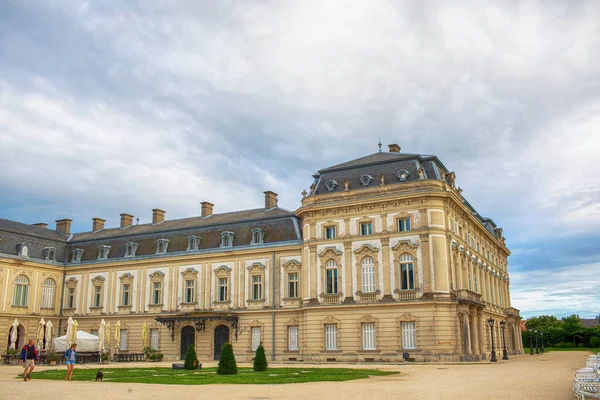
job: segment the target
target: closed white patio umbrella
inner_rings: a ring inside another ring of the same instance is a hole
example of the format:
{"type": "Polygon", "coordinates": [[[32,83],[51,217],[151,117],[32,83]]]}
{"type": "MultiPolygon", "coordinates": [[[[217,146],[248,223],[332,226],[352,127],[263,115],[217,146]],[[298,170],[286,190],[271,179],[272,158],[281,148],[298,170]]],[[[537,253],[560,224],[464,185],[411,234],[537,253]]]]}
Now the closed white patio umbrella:
{"type": "Polygon", "coordinates": [[[106,325],[105,332],[105,336],[106,346],[109,350],[110,352],[111,337],[111,333],[112,331],[111,326],[111,322],[108,322],[106,325]]]}
{"type": "Polygon", "coordinates": [[[48,350],[51,350],[52,348],[52,331],[53,325],[51,321],[48,321],[46,324],[46,333],[45,331],[46,337],[46,346],[48,350]]]}
{"type": "Polygon", "coordinates": [[[42,350],[44,342],[45,324],[46,324],[44,318],[41,318],[39,322],[36,336],[37,342],[37,348],[42,350]]]}
{"type": "Polygon", "coordinates": [[[102,319],[98,330],[98,339],[99,337],[98,346],[98,352],[103,354],[105,345],[104,341],[105,335],[106,323],[104,319],[102,319]]]}
{"type": "Polygon", "coordinates": [[[11,349],[15,349],[17,340],[18,330],[19,323],[17,319],[15,319],[12,324],[10,334],[11,339],[10,340],[10,347],[11,349]]]}
{"type": "Polygon", "coordinates": [[[115,348],[117,352],[119,351],[120,347],[121,337],[120,339],[121,331],[121,325],[120,321],[121,320],[117,321],[115,329],[115,348]]]}
{"type": "Polygon", "coordinates": [[[71,348],[70,347],[73,342],[72,340],[73,334],[73,325],[74,321],[73,321],[72,317],[69,317],[67,324],[66,339],[66,344],[67,348],[71,348]]]}
{"type": "Polygon", "coordinates": [[[73,320],[73,327],[72,325],[73,331],[72,329],[73,334],[71,342],[72,344],[76,344],[77,342],[77,334],[78,324],[77,320],[73,320]]]}

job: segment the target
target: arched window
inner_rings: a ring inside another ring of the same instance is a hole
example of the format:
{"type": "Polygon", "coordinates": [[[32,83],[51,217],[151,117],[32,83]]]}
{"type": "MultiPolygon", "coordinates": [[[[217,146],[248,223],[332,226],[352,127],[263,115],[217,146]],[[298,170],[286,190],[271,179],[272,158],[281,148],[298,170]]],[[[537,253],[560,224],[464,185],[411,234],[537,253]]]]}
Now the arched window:
{"type": "Polygon", "coordinates": [[[338,294],[338,270],[337,265],[335,260],[329,260],[326,264],[326,268],[325,275],[326,273],[325,292],[328,294],[338,294]]]}
{"type": "Polygon", "coordinates": [[[42,293],[41,308],[54,308],[55,291],[56,287],[56,282],[52,279],[48,278],[43,282],[42,289],[42,293]]]}
{"type": "Polygon", "coordinates": [[[400,268],[399,266],[400,285],[399,286],[401,290],[415,290],[414,275],[414,270],[413,259],[410,254],[402,254],[400,257],[400,268]]]}
{"type": "Polygon", "coordinates": [[[15,279],[14,294],[13,301],[13,305],[18,306],[28,306],[29,279],[24,275],[20,275],[15,279]]]}
{"type": "Polygon", "coordinates": [[[361,263],[362,281],[362,293],[368,293],[375,292],[375,274],[374,261],[372,257],[366,256],[368,257],[364,257],[361,263]]]}

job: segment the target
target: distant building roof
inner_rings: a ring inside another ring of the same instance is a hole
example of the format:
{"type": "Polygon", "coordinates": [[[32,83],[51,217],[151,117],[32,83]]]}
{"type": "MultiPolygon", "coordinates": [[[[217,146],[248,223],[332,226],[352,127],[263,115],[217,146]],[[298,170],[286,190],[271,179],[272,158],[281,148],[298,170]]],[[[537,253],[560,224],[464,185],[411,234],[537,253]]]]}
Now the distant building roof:
{"type": "Polygon", "coordinates": [[[600,323],[600,314],[599,316],[593,319],[581,319],[581,324],[582,322],[583,327],[588,328],[593,328],[599,325],[600,323]]]}

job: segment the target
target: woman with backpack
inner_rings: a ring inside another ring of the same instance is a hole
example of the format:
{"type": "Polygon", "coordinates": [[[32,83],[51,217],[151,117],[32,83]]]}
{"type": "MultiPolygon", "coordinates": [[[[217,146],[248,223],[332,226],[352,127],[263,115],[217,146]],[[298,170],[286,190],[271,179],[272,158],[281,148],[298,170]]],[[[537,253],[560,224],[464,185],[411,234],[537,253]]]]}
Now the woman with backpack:
{"type": "Polygon", "coordinates": [[[67,367],[67,372],[65,378],[66,381],[72,381],[72,376],[74,367],[76,360],[76,349],[77,345],[78,344],[74,343],[70,346],[72,347],[66,351],[64,356],[65,360],[65,363],[67,367]]]}

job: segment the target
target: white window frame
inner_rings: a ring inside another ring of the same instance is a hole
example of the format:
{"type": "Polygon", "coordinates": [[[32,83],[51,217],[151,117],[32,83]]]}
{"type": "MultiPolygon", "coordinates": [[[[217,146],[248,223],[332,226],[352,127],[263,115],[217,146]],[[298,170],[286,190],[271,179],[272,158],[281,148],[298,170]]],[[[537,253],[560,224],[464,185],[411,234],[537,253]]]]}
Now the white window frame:
{"type": "Polygon", "coordinates": [[[29,279],[24,275],[20,275],[14,280],[13,306],[28,306],[29,284],[29,279]]]}
{"type": "Polygon", "coordinates": [[[299,285],[299,273],[297,272],[292,272],[294,273],[289,273],[287,274],[288,280],[288,298],[298,298],[299,296],[299,291],[298,293],[299,285]],[[293,286],[293,291],[289,289],[292,289],[293,286]]]}
{"type": "Polygon", "coordinates": [[[262,338],[262,334],[261,327],[252,327],[251,330],[252,339],[251,340],[251,347],[252,351],[256,351],[257,350],[261,343],[262,338]]]}
{"type": "Polygon", "coordinates": [[[67,289],[66,304],[66,308],[70,309],[74,309],[76,304],[75,303],[75,299],[76,289],[73,287],[67,289]]]}
{"type": "Polygon", "coordinates": [[[325,324],[325,350],[329,351],[333,351],[338,350],[338,333],[337,324],[325,324]]]}
{"type": "Polygon", "coordinates": [[[163,298],[162,300],[163,295],[162,297],[163,282],[152,282],[152,295],[151,304],[154,305],[162,304],[163,298]],[[158,296],[155,295],[158,293],[158,296]]]}
{"type": "Polygon", "coordinates": [[[399,263],[399,271],[398,271],[400,279],[399,286],[399,290],[415,290],[416,286],[415,277],[414,265],[414,261],[413,257],[409,254],[405,253],[400,256],[399,263]],[[406,288],[403,288],[403,283],[406,282],[406,288]],[[405,266],[405,271],[402,270],[405,266]],[[410,286],[412,281],[412,287],[410,286]]]}
{"type": "Polygon", "coordinates": [[[362,326],[363,350],[376,350],[376,330],[375,323],[363,323],[362,326]]]}
{"type": "Polygon", "coordinates": [[[411,231],[411,219],[409,218],[400,218],[402,219],[398,219],[398,232],[406,232],[411,231]]]}
{"type": "Polygon", "coordinates": [[[184,303],[194,303],[195,301],[195,295],[196,281],[193,279],[186,279],[184,285],[184,303]]]}
{"type": "Polygon", "coordinates": [[[263,299],[262,280],[262,275],[252,275],[252,300],[261,300],[263,299]]]}
{"type": "Polygon", "coordinates": [[[56,289],[56,283],[53,279],[47,278],[44,282],[42,286],[42,295],[41,308],[49,309],[54,308],[55,297],[56,289]]]}
{"type": "Polygon", "coordinates": [[[159,329],[157,328],[152,328],[150,331],[150,347],[155,350],[159,350],[159,340],[160,336],[159,329]]]}
{"type": "Polygon", "coordinates": [[[360,236],[369,236],[373,234],[373,223],[371,222],[363,222],[359,224],[360,232],[360,236]],[[368,227],[366,226],[370,227],[367,229],[362,229],[364,228],[368,227]]]}
{"type": "Polygon", "coordinates": [[[103,287],[99,285],[95,285],[93,286],[93,290],[92,297],[93,295],[92,301],[93,307],[102,307],[102,291],[103,287]]]}
{"type": "Polygon", "coordinates": [[[338,281],[339,277],[339,273],[337,264],[335,260],[330,260],[326,262],[325,275],[325,294],[338,294],[339,292],[338,281]],[[330,270],[332,275],[331,280],[332,284],[329,286],[329,274],[330,270]],[[329,290],[331,285],[331,291],[329,290]]]}
{"type": "Polygon", "coordinates": [[[326,226],[325,229],[325,239],[329,240],[338,238],[337,237],[337,226],[333,225],[334,226],[326,226]],[[330,236],[330,232],[332,233],[330,236]]]}
{"type": "Polygon", "coordinates": [[[362,293],[371,293],[376,291],[375,274],[375,263],[372,257],[368,256],[362,259],[361,264],[362,288],[362,293]]]}
{"type": "Polygon", "coordinates": [[[293,351],[298,351],[299,349],[299,331],[298,326],[289,326],[288,329],[288,350],[293,351]]]}
{"type": "Polygon", "coordinates": [[[121,306],[130,306],[131,304],[131,284],[127,283],[123,283],[122,285],[121,283],[121,306]],[[125,302],[125,298],[127,293],[127,302],[125,302]]]}
{"type": "Polygon", "coordinates": [[[223,278],[218,278],[218,301],[223,302],[229,301],[228,300],[228,278],[226,277],[221,277],[223,278]]]}
{"type": "Polygon", "coordinates": [[[122,329],[120,332],[120,345],[119,350],[121,351],[125,351],[127,350],[127,346],[128,330],[126,329],[122,329]]]}
{"type": "Polygon", "coordinates": [[[408,350],[413,350],[417,349],[416,338],[416,322],[402,322],[402,348],[408,350]]]}

